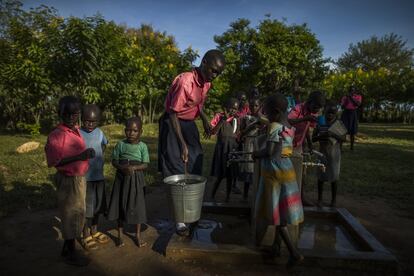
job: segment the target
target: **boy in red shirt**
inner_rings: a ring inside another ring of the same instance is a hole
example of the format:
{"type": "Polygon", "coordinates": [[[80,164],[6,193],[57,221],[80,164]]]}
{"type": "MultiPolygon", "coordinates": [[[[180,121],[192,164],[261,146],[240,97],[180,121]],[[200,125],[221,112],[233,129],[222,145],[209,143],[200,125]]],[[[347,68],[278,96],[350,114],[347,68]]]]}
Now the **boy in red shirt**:
{"type": "Polygon", "coordinates": [[[92,148],[86,148],[85,143],[79,131],[78,123],[81,106],[80,102],[76,97],[70,96],[66,96],[59,99],[58,112],[61,122],[49,135],[45,149],[48,166],[56,168],[57,172],[55,176],[55,180],[58,188],[57,193],[59,215],[61,220],[62,228],[62,235],[65,240],[61,254],[67,264],[82,266],[88,265],[89,261],[86,257],[79,255],[75,248],[75,239],[80,238],[84,224],[85,218],[85,207],[86,185],[85,175],[88,169],[88,159],[94,158],[95,153],[92,148]]]}

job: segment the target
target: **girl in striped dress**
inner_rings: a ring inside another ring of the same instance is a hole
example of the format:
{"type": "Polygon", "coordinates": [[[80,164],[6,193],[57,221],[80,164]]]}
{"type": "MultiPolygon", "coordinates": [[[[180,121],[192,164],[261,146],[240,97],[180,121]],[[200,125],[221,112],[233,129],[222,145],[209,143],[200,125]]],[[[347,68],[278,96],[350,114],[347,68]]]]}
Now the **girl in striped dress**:
{"type": "Polygon", "coordinates": [[[303,257],[298,250],[293,244],[288,232],[287,225],[297,225],[303,221],[303,210],[300,193],[297,185],[295,172],[290,157],[292,153],[293,149],[292,143],[294,135],[294,128],[290,126],[287,120],[287,101],[284,95],[278,93],[267,98],[264,105],[264,112],[269,120],[267,144],[264,149],[253,154],[253,158],[261,158],[261,173],[257,192],[255,206],[255,213],[257,221],[265,225],[276,225],[275,240],[272,251],[277,255],[279,248],[277,240],[279,235],[285,243],[290,253],[289,266],[303,260],[303,257]]]}

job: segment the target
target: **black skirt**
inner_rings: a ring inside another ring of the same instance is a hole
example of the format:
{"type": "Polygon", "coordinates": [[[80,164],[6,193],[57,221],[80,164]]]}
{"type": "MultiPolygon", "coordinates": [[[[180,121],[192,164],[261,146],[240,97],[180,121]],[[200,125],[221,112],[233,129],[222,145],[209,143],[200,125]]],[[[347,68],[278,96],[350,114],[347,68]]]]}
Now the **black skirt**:
{"type": "Polygon", "coordinates": [[[215,176],[217,178],[234,177],[237,172],[237,164],[233,163],[227,166],[228,156],[230,152],[238,149],[238,144],[235,137],[225,136],[219,138],[216,144],[212,163],[211,170],[211,176],[215,176]]]}
{"type": "MultiPolygon", "coordinates": [[[[166,177],[171,175],[182,174],[185,172],[184,167],[184,163],[181,157],[181,146],[177,136],[174,130],[168,113],[164,113],[159,122],[158,170],[166,177]]],[[[184,140],[187,145],[189,154],[188,155],[188,160],[187,167],[188,173],[192,174],[201,175],[202,173],[203,157],[203,153],[200,141],[199,131],[194,121],[183,120],[179,119],[181,129],[184,140]]]]}
{"type": "Polygon", "coordinates": [[[110,199],[107,218],[110,220],[119,220],[127,224],[138,224],[147,222],[146,211],[146,207],[143,188],[145,184],[144,179],[144,175],[142,171],[137,171],[132,175],[124,175],[119,171],[117,171],[110,199]]]}
{"type": "Polygon", "coordinates": [[[100,214],[104,214],[106,211],[107,206],[106,201],[105,187],[105,183],[104,179],[99,181],[88,181],[87,183],[86,194],[86,218],[92,218],[100,214]]]}
{"type": "Polygon", "coordinates": [[[348,131],[348,134],[355,135],[353,134],[357,134],[358,130],[358,117],[357,110],[349,110],[345,109],[342,114],[341,117],[341,119],[348,131]]]}

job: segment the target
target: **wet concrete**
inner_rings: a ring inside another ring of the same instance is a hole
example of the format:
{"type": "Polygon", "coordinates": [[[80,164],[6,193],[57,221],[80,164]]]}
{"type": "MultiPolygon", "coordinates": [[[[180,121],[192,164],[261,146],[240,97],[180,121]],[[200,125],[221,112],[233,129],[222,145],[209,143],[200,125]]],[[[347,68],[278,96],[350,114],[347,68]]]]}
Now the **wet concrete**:
{"type": "MultiPolygon", "coordinates": [[[[383,275],[394,275],[398,273],[396,259],[345,210],[329,209],[324,210],[310,209],[305,212],[305,221],[300,227],[295,238],[298,247],[305,257],[305,261],[301,266],[308,267],[325,268],[364,272],[383,275]]],[[[282,257],[278,259],[269,259],[268,255],[264,249],[270,244],[272,235],[267,235],[268,240],[263,243],[261,247],[256,247],[253,241],[248,215],[225,215],[204,213],[194,230],[191,238],[182,238],[174,234],[174,224],[161,224],[159,233],[168,232],[169,238],[165,253],[172,258],[191,258],[195,260],[215,263],[220,262],[236,264],[256,263],[277,264],[286,261],[288,253],[286,249],[282,249],[282,257]]]]}

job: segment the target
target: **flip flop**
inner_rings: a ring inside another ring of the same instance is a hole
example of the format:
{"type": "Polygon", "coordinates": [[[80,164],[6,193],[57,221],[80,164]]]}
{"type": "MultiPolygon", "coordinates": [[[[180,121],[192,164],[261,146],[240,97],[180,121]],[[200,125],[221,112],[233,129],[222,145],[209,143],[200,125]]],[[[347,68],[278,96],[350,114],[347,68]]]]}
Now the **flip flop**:
{"type": "Polygon", "coordinates": [[[96,233],[91,236],[99,243],[102,244],[104,244],[109,242],[109,237],[101,232],[96,232],[96,233]]]}
{"type": "Polygon", "coordinates": [[[86,250],[94,250],[98,249],[98,245],[97,244],[92,236],[88,236],[88,237],[81,239],[81,243],[82,247],[86,250]]]}

